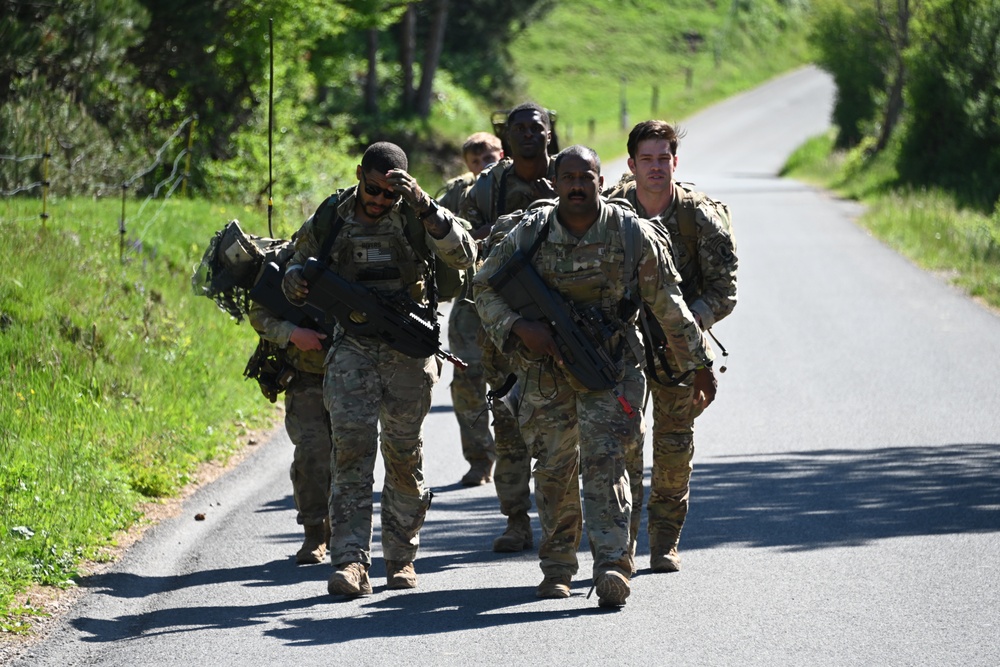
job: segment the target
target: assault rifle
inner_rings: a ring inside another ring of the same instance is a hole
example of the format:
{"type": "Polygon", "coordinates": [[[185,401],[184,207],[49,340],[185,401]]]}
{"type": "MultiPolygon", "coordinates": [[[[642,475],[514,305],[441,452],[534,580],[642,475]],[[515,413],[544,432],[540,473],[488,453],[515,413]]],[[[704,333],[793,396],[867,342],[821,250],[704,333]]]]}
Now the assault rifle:
{"type": "Polygon", "coordinates": [[[500,294],[510,307],[526,319],[545,322],[550,325],[556,344],[570,372],[588,389],[593,391],[610,390],[630,418],[636,414],[625,396],[617,389],[618,373],[615,363],[600,342],[612,333],[602,323],[600,313],[589,311],[582,313],[558,293],[547,286],[526,255],[517,249],[512,256],[488,281],[489,285],[500,294]]]}
{"type": "Polygon", "coordinates": [[[303,268],[303,275],[309,286],[306,303],[324,312],[332,313],[347,332],[357,335],[376,336],[401,353],[416,358],[435,356],[448,361],[463,369],[469,367],[464,361],[440,348],[440,325],[433,316],[423,319],[406,307],[361,284],[349,282],[325,266],[323,262],[309,257],[303,268]]]}
{"type": "Polygon", "coordinates": [[[324,311],[308,303],[297,306],[288,301],[281,288],[284,272],[275,262],[269,262],[264,264],[261,276],[249,293],[249,298],[263,306],[273,314],[296,325],[314,329],[326,334],[329,341],[332,337],[335,322],[332,318],[328,318],[324,311]]]}

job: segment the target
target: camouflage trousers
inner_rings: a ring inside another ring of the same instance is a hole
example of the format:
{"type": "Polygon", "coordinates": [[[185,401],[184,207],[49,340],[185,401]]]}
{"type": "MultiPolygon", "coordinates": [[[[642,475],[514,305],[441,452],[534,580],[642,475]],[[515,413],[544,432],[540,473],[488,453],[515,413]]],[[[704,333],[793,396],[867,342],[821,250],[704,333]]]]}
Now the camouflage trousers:
{"type": "MultiPolygon", "coordinates": [[[[531,459],[517,420],[506,406],[499,403],[492,409],[496,462],[494,473],[494,486],[498,497],[501,513],[506,516],[530,512],[531,506],[531,459]]],[[[487,381],[492,388],[501,388],[509,374],[515,370],[509,360],[498,350],[481,327],[477,335],[482,354],[482,359],[487,381]]]]}
{"type": "Polygon", "coordinates": [[[331,453],[332,445],[329,416],[324,406],[323,385],[323,375],[299,371],[285,393],[285,428],[294,447],[293,461],[290,470],[290,475],[297,514],[297,524],[306,526],[319,525],[327,518],[331,480],[331,453]]]}
{"type": "MultiPolygon", "coordinates": [[[[651,554],[665,554],[677,543],[688,512],[694,443],[694,419],[702,413],[693,406],[694,389],[689,386],[667,387],[655,382],[649,382],[649,388],[653,403],[653,461],[648,506],[648,530],[651,554]]],[[[631,548],[633,555],[640,526],[640,511],[643,495],[643,461],[642,440],[637,447],[628,452],[628,466],[635,510],[631,522],[631,548]]]]}
{"type": "Polygon", "coordinates": [[[381,451],[385,468],[385,480],[381,495],[381,539],[385,560],[413,561],[419,545],[419,532],[425,519],[432,494],[424,488],[422,424],[431,406],[431,392],[440,370],[436,358],[418,359],[409,357],[372,338],[342,336],[328,354],[323,396],[333,425],[332,485],[330,507],[331,531],[331,562],[336,565],[352,562],[371,564],[374,468],[381,437],[381,451]]]}
{"type": "Polygon", "coordinates": [[[491,432],[486,400],[486,381],[481,349],[477,341],[477,336],[481,323],[473,303],[466,300],[457,300],[451,310],[448,326],[448,336],[450,351],[468,364],[468,369],[455,368],[450,390],[459,429],[463,456],[468,462],[496,459],[494,440],[491,432]]]}
{"type": "MultiPolygon", "coordinates": [[[[625,452],[644,436],[643,418],[639,409],[631,419],[610,391],[578,391],[572,388],[560,371],[548,360],[518,374],[522,389],[517,418],[530,453],[537,460],[534,467],[535,493],[542,532],[539,554],[541,570],[547,575],[574,575],[578,569],[577,552],[581,539],[584,519],[594,559],[593,577],[613,569],[630,577],[633,561],[629,543],[632,500],[625,452]],[[582,477],[582,512],[581,507],[580,473],[582,477]]],[[[640,406],[645,390],[645,379],[638,367],[630,367],[618,387],[633,406],[640,406]]]]}

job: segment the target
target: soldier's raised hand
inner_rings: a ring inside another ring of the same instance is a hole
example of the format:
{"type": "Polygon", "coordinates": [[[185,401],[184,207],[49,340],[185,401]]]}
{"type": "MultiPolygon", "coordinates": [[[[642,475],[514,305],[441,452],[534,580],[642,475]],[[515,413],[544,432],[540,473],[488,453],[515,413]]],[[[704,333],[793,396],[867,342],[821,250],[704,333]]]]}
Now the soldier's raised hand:
{"type": "Polygon", "coordinates": [[[402,169],[392,169],[386,173],[386,181],[393,191],[397,192],[411,205],[418,215],[426,210],[430,203],[430,198],[421,188],[415,178],[402,169]]]}

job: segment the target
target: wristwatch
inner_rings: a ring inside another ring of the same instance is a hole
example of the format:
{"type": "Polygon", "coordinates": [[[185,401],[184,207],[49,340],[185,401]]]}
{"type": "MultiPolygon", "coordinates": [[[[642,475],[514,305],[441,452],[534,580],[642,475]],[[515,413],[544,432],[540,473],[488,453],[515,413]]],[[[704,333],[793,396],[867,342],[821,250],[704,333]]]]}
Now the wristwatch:
{"type": "Polygon", "coordinates": [[[437,201],[431,198],[430,203],[427,209],[422,213],[418,215],[418,220],[423,221],[432,216],[436,215],[440,209],[440,206],[437,201]]]}

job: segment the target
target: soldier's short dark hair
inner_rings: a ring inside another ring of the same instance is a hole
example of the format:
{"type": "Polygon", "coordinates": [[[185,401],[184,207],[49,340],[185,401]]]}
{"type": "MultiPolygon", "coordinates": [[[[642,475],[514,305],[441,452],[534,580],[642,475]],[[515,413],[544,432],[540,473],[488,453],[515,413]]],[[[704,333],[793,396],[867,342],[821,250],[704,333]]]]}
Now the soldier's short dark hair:
{"type": "Polygon", "coordinates": [[[373,170],[383,174],[393,169],[401,169],[405,171],[408,169],[408,159],[402,148],[390,142],[375,142],[367,148],[363,155],[361,162],[362,170],[366,172],[373,170]]]}
{"type": "Polygon", "coordinates": [[[541,106],[533,102],[526,102],[516,106],[508,112],[506,123],[506,127],[510,128],[513,117],[517,114],[526,111],[530,111],[537,112],[541,118],[542,122],[546,129],[551,130],[550,120],[548,111],[541,106]]]}
{"type": "Polygon", "coordinates": [[[648,120],[639,123],[632,129],[628,137],[627,150],[630,158],[634,159],[639,143],[651,139],[663,139],[669,143],[671,154],[676,156],[680,140],[686,133],[678,127],[662,120],[648,120]]]}
{"type": "Polygon", "coordinates": [[[601,161],[596,151],[589,147],[582,145],[573,145],[562,150],[555,158],[555,173],[558,177],[560,163],[565,157],[572,156],[578,157],[592,164],[599,176],[601,172],[601,161]]]}

